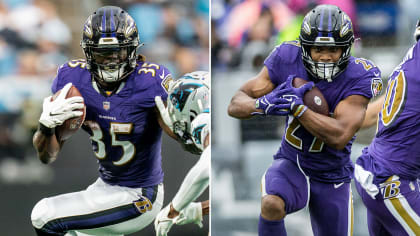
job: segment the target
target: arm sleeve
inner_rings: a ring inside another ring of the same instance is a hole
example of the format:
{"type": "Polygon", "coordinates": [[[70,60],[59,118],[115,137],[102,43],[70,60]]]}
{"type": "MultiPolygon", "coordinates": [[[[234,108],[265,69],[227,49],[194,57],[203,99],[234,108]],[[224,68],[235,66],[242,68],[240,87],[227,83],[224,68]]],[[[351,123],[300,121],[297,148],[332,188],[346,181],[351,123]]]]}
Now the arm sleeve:
{"type": "Polygon", "coordinates": [[[58,91],[62,89],[68,82],[72,82],[68,80],[70,77],[68,75],[70,71],[70,69],[67,64],[62,64],[57,70],[57,74],[52,84],[51,89],[52,94],[54,94],[58,91]]]}
{"type": "Polygon", "coordinates": [[[190,202],[194,201],[197,197],[201,195],[208,186],[209,185],[210,149],[210,144],[203,152],[200,158],[196,164],[192,167],[185,177],[181,186],[172,201],[173,206],[175,210],[180,211],[186,207],[190,202]]]}
{"type": "Polygon", "coordinates": [[[166,101],[168,94],[168,89],[171,81],[173,80],[169,70],[165,67],[154,63],[144,62],[145,66],[138,66],[137,68],[138,70],[133,72],[135,75],[134,85],[136,90],[135,93],[141,94],[140,99],[139,105],[144,108],[151,108],[156,107],[155,99],[156,95],[161,97],[162,101],[166,101]]]}

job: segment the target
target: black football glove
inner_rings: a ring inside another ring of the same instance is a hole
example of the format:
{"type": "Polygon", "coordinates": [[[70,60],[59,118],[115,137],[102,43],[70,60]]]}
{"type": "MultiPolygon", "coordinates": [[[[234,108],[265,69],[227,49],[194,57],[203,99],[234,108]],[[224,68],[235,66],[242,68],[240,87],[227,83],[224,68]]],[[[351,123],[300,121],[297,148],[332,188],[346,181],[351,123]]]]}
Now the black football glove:
{"type": "Polygon", "coordinates": [[[191,136],[187,133],[183,133],[185,134],[181,137],[178,136],[183,149],[186,151],[196,155],[201,155],[202,151],[202,150],[197,147],[193,141],[191,136]]]}

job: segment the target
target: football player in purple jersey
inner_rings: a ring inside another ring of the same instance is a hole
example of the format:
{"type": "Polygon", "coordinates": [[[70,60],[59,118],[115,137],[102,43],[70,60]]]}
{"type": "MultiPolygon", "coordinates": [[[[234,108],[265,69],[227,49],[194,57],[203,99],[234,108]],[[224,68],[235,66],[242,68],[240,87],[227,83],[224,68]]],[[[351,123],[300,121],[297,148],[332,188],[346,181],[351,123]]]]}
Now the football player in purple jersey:
{"type": "MultiPolygon", "coordinates": [[[[82,100],[86,106],[86,118],[82,128],[89,133],[93,151],[98,160],[100,178],[85,190],[79,192],[69,193],[43,199],[36,204],[30,216],[37,235],[63,235],[67,233],[74,235],[80,232],[92,235],[120,235],[127,234],[140,230],[150,224],[161,209],[163,202],[163,174],[161,164],[161,138],[163,129],[172,137],[179,139],[164,123],[156,107],[155,97],[160,96],[165,99],[172,80],[169,70],[162,65],[146,61],[145,57],[135,52],[140,45],[137,27],[132,17],[120,7],[106,6],[96,10],[85,22],[81,44],[86,60],[74,60],[60,66],[52,86],[53,94],[60,90],[63,95],[51,102],[48,96],[44,101],[42,114],[39,120],[39,129],[34,135],[33,142],[41,162],[46,163],[54,162],[64,142],[56,138],[55,128],[70,118],[80,116],[79,108],[83,107],[82,100]],[[80,91],[82,97],[64,98],[72,84],[80,91]]],[[[184,135],[183,141],[192,140],[184,135]]]]}
{"type": "MultiPolygon", "coordinates": [[[[419,144],[420,136],[419,106],[420,102],[418,94],[420,87],[420,80],[418,74],[418,68],[420,57],[420,46],[418,41],[420,32],[419,21],[414,35],[417,42],[408,51],[402,62],[395,68],[388,81],[388,85],[384,96],[370,108],[372,114],[377,114],[377,133],[371,144],[363,150],[362,155],[356,160],[354,175],[357,190],[367,208],[367,216],[369,235],[420,235],[420,192],[418,182],[420,175],[420,148],[419,144]]],[[[371,125],[376,119],[371,118],[371,125]]]]}
{"type": "Polygon", "coordinates": [[[228,114],[239,119],[249,118],[255,115],[274,115],[287,116],[285,131],[279,150],[274,156],[272,164],[264,174],[262,180],[262,193],[261,212],[258,229],[259,235],[286,235],[284,220],[286,215],[297,211],[308,205],[314,235],[352,235],[352,196],[350,186],[353,169],[350,153],[355,134],[362,124],[369,99],[376,94],[376,87],[381,87],[380,70],[371,62],[362,58],[356,58],[350,55],[351,47],[354,41],[353,26],[347,14],[334,5],[320,5],[308,12],[302,23],[299,41],[286,42],[276,47],[264,62],[264,66],[258,75],[246,82],[233,97],[228,109],[228,114]],[[314,86],[318,87],[326,98],[329,108],[330,116],[315,113],[303,104],[303,94],[314,86]],[[298,88],[293,88],[292,81],[297,76],[310,82],[298,88]]]}
{"type": "MultiPolygon", "coordinates": [[[[368,128],[376,124],[378,119],[379,112],[381,111],[385,97],[385,93],[384,93],[374,101],[369,104],[366,113],[364,121],[362,125],[362,128],[368,128]]],[[[414,40],[417,42],[420,38],[420,19],[417,23],[414,33],[414,40]]]]}

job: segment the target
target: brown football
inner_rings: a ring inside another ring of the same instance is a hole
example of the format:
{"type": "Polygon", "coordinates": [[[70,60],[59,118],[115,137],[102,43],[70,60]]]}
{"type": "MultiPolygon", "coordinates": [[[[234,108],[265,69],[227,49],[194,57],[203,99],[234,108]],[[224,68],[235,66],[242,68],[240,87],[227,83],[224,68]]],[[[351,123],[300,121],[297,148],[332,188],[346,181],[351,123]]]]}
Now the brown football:
{"type": "MultiPolygon", "coordinates": [[[[83,123],[85,119],[86,113],[86,106],[84,106],[84,108],[78,110],[83,112],[82,116],[78,117],[71,118],[67,120],[61,125],[56,127],[56,133],[58,140],[62,141],[66,140],[71,136],[80,128],[83,123]]],[[[78,89],[74,86],[72,85],[67,94],[66,97],[67,98],[78,96],[82,96],[78,89]]],[[[59,90],[52,96],[51,101],[55,100],[59,94],[60,94],[61,90],[59,90]]]]}
{"type": "MultiPolygon", "coordinates": [[[[307,91],[304,95],[303,101],[306,106],[313,111],[327,116],[329,115],[329,107],[327,102],[324,96],[320,90],[315,86],[311,90],[307,91]]],[[[307,83],[309,82],[299,77],[295,77],[292,84],[295,88],[298,88],[307,83]]]]}

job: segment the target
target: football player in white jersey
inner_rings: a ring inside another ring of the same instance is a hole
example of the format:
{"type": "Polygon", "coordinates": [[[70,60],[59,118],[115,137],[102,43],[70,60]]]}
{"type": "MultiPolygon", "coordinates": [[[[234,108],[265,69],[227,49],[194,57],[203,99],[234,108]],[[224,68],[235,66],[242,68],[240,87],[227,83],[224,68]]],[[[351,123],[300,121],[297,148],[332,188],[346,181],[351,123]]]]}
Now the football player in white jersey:
{"type": "Polygon", "coordinates": [[[180,225],[188,223],[196,223],[201,227],[202,216],[209,213],[209,201],[199,203],[193,202],[207,188],[209,183],[210,153],[210,129],[209,125],[210,121],[209,104],[209,72],[197,71],[185,75],[176,81],[169,92],[168,101],[168,106],[165,107],[160,97],[156,97],[156,103],[163,118],[168,127],[173,127],[173,132],[182,137],[186,135],[190,137],[198,149],[202,151],[200,158],[187,174],[177,193],[170,203],[163,209],[159,213],[155,220],[155,228],[157,236],[166,236],[174,223],[180,225]]]}

